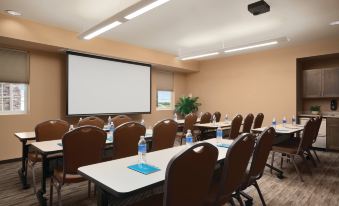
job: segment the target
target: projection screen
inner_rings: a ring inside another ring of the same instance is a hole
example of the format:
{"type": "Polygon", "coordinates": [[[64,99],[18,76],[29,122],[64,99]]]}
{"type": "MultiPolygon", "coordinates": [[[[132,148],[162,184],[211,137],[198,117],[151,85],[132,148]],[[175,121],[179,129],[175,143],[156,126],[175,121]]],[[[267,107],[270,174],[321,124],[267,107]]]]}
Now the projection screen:
{"type": "Polygon", "coordinates": [[[120,114],[147,113],[151,113],[151,65],[126,61],[72,52],[67,52],[68,62],[67,93],[67,115],[89,115],[120,114]]]}

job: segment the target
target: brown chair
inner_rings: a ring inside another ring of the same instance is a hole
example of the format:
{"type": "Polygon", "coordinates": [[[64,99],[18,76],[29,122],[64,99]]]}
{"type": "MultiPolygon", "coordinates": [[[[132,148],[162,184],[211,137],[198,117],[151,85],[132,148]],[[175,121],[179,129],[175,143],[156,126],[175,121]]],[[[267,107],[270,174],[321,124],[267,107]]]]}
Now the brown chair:
{"type": "Polygon", "coordinates": [[[103,129],[103,128],[105,124],[104,120],[101,119],[101,118],[93,116],[89,117],[87,117],[79,121],[78,124],[79,128],[81,126],[95,126],[99,128],[103,129]]]}
{"type": "Polygon", "coordinates": [[[144,136],[146,131],[145,127],[139,123],[135,122],[126,122],[117,127],[114,131],[114,138],[113,155],[113,159],[118,159],[130,156],[137,155],[137,154],[138,148],[137,150],[139,139],[140,141],[140,136],[144,136]]]}
{"type": "Polygon", "coordinates": [[[230,139],[234,139],[239,136],[240,126],[241,128],[243,117],[239,114],[232,120],[229,136],[228,138],[230,139]]]}
{"type": "Polygon", "coordinates": [[[201,124],[205,123],[209,123],[211,121],[211,117],[212,117],[211,113],[207,112],[206,112],[201,116],[200,121],[200,123],[203,123],[201,124]]]}
{"type": "Polygon", "coordinates": [[[242,133],[250,133],[251,131],[252,126],[254,118],[254,115],[251,113],[250,113],[245,117],[244,121],[242,133]]]}
{"type": "Polygon", "coordinates": [[[221,113],[217,111],[216,113],[215,111],[213,115],[216,117],[216,122],[220,122],[221,117],[221,113]]]}
{"type": "Polygon", "coordinates": [[[167,167],[164,188],[164,193],[149,197],[133,205],[135,206],[154,206],[156,205],[173,206],[185,205],[190,206],[202,206],[207,196],[218,156],[218,149],[209,143],[203,142],[205,143],[198,143],[174,156],[169,163],[167,167]]]}
{"type": "MultiPolygon", "coordinates": [[[[84,126],[75,129],[65,134],[62,139],[63,149],[63,168],[55,168],[50,184],[50,206],[53,202],[53,186],[55,186],[57,190],[58,198],[58,204],[61,205],[61,188],[64,184],[81,182],[86,180],[82,176],[78,174],[78,168],[84,166],[101,162],[106,140],[106,132],[99,128],[94,126],[84,126]]],[[[89,183],[88,194],[90,196],[90,181],[89,183]]]]}
{"type": "Polygon", "coordinates": [[[197,115],[193,113],[191,113],[185,116],[183,131],[184,132],[179,133],[178,136],[180,138],[181,142],[182,145],[182,139],[184,139],[186,134],[188,130],[191,130],[193,136],[194,124],[196,123],[197,119],[197,115]]]}
{"type": "Polygon", "coordinates": [[[170,119],[164,119],[166,120],[159,121],[153,128],[152,143],[152,147],[151,151],[155,151],[159,150],[173,147],[175,141],[178,125],[174,120],[170,119]]]}
{"type": "Polygon", "coordinates": [[[254,121],[253,129],[257,128],[261,128],[262,126],[263,121],[264,119],[264,115],[263,113],[259,113],[259,115],[258,113],[254,121]]]}
{"type": "Polygon", "coordinates": [[[114,116],[116,117],[112,118],[112,121],[115,127],[121,126],[120,125],[125,123],[128,122],[132,121],[133,120],[129,117],[125,115],[117,115],[119,116],[114,116]]]}
{"type": "MultiPolygon", "coordinates": [[[[277,152],[282,154],[281,157],[284,158],[283,154],[290,158],[297,172],[299,177],[302,182],[304,181],[298,168],[295,162],[295,157],[299,156],[300,157],[301,157],[306,166],[308,166],[306,160],[304,156],[304,153],[311,147],[313,140],[314,131],[317,125],[316,126],[316,122],[312,117],[306,124],[303,131],[301,139],[296,138],[292,138],[288,140],[273,146],[272,149],[273,153],[272,154],[271,166],[273,167],[275,153],[277,152]]],[[[272,173],[272,168],[271,171],[272,173]]]]}
{"type": "MultiPolygon", "coordinates": [[[[46,121],[39,124],[35,127],[36,140],[37,142],[55,140],[61,139],[66,132],[67,132],[69,128],[69,124],[65,121],[61,120],[48,120],[50,121],[46,121]]],[[[39,162],[42,162],[42,157],[35,150],[34,152],[30,152],[28,153],[28,157],[26,161],[26,166],[29,166],[32,172],[33,184],[34,193],[36,193],[36,187],[35,168],[35,164],[39,162]]],[[[55,154],[53,155],[49,155],[48,158],[51,159],[58,158],[62,157],[62,154],[55,154]]]]}
{"type": "MultiPolygon", "coordinates": [[[[316,142],[317,140],[317,139],[321,125],[322,121],[322,116],[318,116],[316,119],[317,125],[316,129],[314,133],[313,143],[312,144],[316,142]]],[[[320,160],[317,154],[315,149],[313,147],[312,149],[314,154],[318,161],[319,163],[320,161],[320,160]]]]}
{"type": "MultiPolygon", "coordinates": [[[[262,176],[264,171],[269,154],[272,149],[273,140],[275,136],[275,130],[271,127],[266,129],[261,133],[257,139],[256,144],[253,155],[251,165],[249,169],[246,173],[246,177],[241,186],[241,190],[240,194],[247,198],[248,203],[252,203],[254,199],[242,191],[253,185],[256,189],[258,193],[261,200],[262,205],[265,206],[266,204],[257,182],[262,176]]],[[[245,204],[248,205],[253,205],[251,204],[245,204]]]]}
{"type": "Polygon", "coordinates": [[[207,199],[206,200],[205,205],[210,205],[216,206],[223,205],[227,202],[234,204],[232,197],[233,192],[235,196],[242,205],[242,201],[239,193],[235,193],[239,191],[242,182],[244,181],[246,169],[253,151],[255,142],[255,139],[253,135],[248,133],[244,133],[237,137],[233,142],[228,149],[221,172],[221,176],[216,178],[213,182],[207,199]]]}

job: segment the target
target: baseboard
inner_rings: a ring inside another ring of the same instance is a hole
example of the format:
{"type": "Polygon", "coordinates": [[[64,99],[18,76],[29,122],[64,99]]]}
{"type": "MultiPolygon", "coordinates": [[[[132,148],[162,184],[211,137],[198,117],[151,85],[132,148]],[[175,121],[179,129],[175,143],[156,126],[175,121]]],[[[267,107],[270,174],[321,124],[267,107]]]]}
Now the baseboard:
{"type": "Polygon", "coordinates": [[[13,158],[15,159],[1,160],[0,159],[0,164],[12,163],[13,162],[21,161],[21,158],[13,158]]]}

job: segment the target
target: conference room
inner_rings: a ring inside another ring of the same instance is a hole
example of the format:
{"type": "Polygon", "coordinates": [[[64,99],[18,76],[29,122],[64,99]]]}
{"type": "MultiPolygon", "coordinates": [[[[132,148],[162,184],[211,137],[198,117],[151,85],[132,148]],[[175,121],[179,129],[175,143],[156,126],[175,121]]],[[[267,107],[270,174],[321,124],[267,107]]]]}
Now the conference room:
{"type": "Polygon", "coordinates": [[[114,0],[53,1],[49,0],[1,0],[0,5],[0,206],[71,205],[151,206],[268,205],[338,205],[339,199],[339,112],[337,104],[339,97],[339,0],[287,0],[283,1],[265,0],[114,0]]]}

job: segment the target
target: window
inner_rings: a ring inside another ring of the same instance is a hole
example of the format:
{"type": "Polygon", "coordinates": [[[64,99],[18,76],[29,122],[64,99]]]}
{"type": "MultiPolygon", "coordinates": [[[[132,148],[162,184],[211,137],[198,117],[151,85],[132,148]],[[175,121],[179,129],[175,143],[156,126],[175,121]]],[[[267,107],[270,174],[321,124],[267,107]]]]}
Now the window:
{"type": "Polygon", "coordinates": [[[4,115],[9,114],[22,114],[27,113],[27,84],[4,83],[0,82],[0,114],[4,115]]]}
{"type": "Polygon", "coordinates": [[[174,92],[172,91],[166,91],[158,90],[157,93],[157,109],[160,110],[172,110],[174,107],[173,102],[174,96],[174,92]]]}

